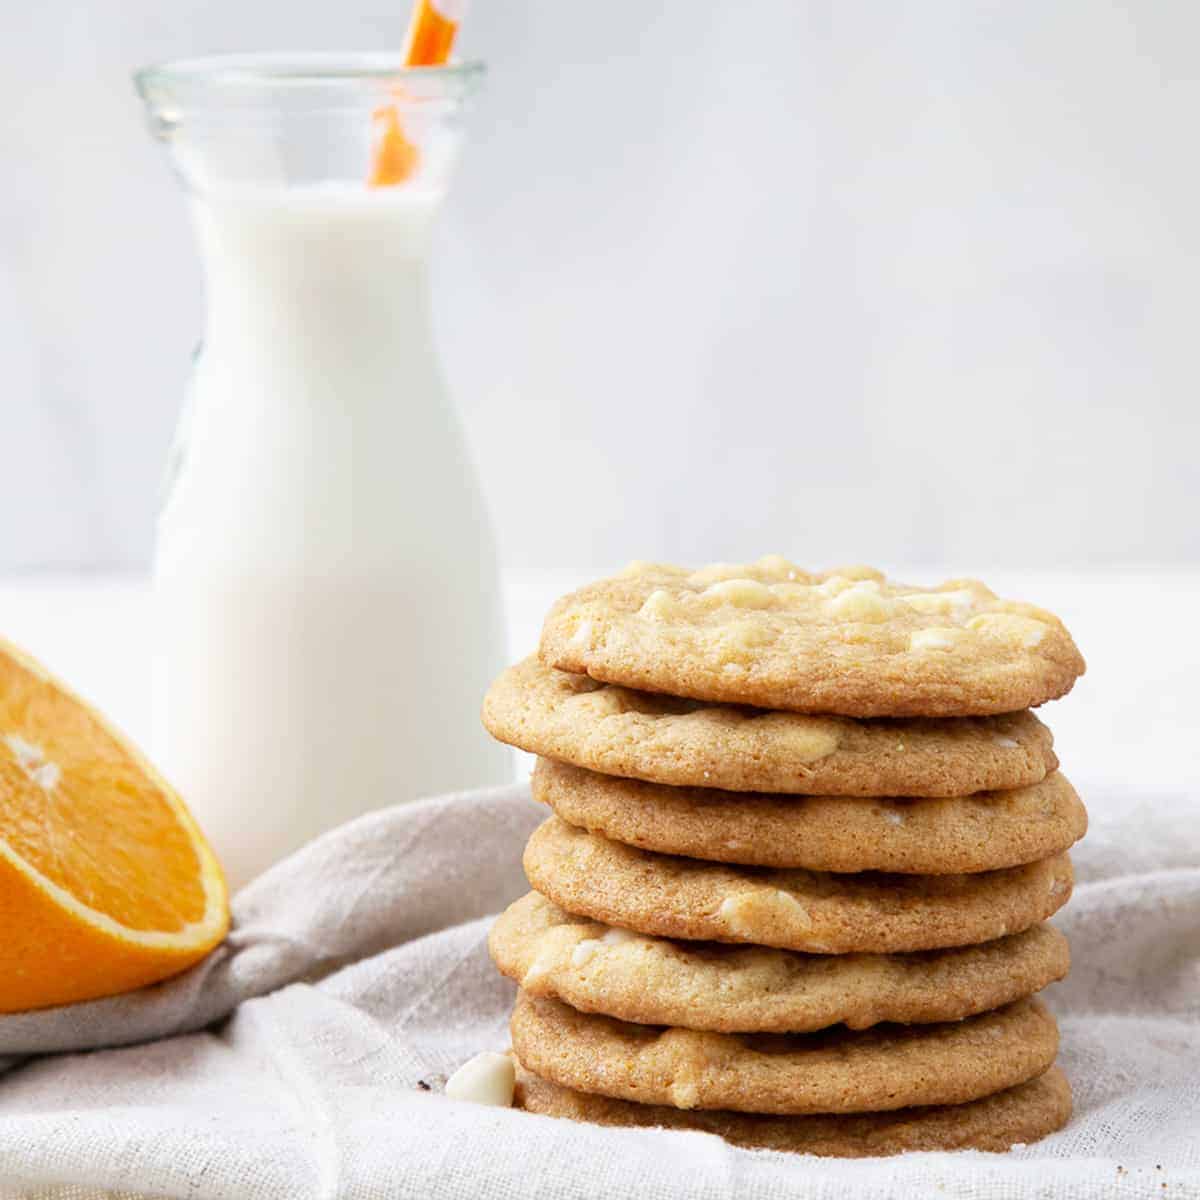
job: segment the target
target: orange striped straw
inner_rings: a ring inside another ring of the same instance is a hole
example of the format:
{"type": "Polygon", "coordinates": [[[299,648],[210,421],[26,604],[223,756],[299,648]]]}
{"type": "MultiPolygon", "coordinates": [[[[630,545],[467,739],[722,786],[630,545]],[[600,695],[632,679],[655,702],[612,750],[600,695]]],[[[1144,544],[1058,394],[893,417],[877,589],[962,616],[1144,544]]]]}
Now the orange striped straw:
{"type": "MultiPolygon", "coordinates": [[[[436,0],[417,0],[408,28],[402,63],[407,67],[440,66],[448,62],[461,19],[462,0],[436,0]]],[[[420,160],[420,150],[404,133],[396,106],[388,105],[375,110],[373,117],[375,135],[369,183],[372,187],[394,186],[403,182],[413,174],[420,160]]]]}

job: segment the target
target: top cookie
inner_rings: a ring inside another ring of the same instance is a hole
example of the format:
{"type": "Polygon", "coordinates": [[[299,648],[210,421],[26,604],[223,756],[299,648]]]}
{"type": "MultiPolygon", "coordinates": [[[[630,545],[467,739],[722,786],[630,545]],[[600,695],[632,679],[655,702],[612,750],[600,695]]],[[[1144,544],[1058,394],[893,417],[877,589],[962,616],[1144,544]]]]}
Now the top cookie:
{"type": "Polygon", "coordinates": [[[978,580],[952,580],[933,588],[908,587],[863,566],[811,575],[776,555],[745,565],[715,565],[693,572],[677,566],[635,563],[619,575],[587,586],[557,601],[545,621],[539,655],[545,664],[627,687],[688,697],[794,711],[863,717],[985,715],[1017,711],[1065,695],[1086,665],[1060,619],[1032,605],[999,599],[978,580]]]}

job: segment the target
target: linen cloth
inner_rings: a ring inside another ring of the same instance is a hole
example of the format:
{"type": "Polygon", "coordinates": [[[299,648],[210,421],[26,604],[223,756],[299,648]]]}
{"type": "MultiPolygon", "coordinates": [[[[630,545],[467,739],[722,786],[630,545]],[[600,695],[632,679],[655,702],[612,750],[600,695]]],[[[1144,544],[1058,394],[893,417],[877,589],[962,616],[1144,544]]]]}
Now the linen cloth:
{"type": "Polygon", "coordinates": [[[384,1197],[605,1200],[941,1197],[1006,1200],[1027,1196],[1200,1198],[1200,809],[1191,798],[1090,797],[1092,833],[1074,852],[1079,886],[1057,922],[1073,941],[1073,975],[1046,993],[1062,1027],[1062,1062],[1075,1088],[1077,1113],[1064,1132],[1007,1154],[923,1154],[871,1160],[833,1160],[740,1150],[702,1133],[607,1129],[453,1101],[436,1092],[449,1071],[481,1049],[503,1049],[514,990],[491,966],[484,947],[490,916],[526,890],[519,863],[524,842],[543,815],[523,785],[433,799],[372,814],[314,842],[249,886],[234,900],[235,927],[225,945],[183,977],[133,995],[44,1013],[0,1018],[0,1055],[9,1055],[0,1083],[0,1194],[74,1200],[111,1193],[211,1200],[323,1200],[384,1197]],[[91,1053],[58,1052],[137,1042],[91,1053]]]}

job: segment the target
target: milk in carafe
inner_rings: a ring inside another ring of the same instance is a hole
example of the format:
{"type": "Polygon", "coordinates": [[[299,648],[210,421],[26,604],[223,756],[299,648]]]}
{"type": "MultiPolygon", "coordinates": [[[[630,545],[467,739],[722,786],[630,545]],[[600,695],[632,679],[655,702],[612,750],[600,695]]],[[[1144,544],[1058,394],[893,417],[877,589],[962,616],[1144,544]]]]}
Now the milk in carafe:
{"type": "Polygon", "coordinates": [[[157,624],[156,711],[159,756],[214,844],[235,886],[317,834],[368,810],[435,792],[506,780],[511,771],[508,754],[488,744],[477,719],[481,696],[505,656],[493,544],[486,513],[433,345],[427,295],[429,233],[443,189],[417,179],[403,187],[372,189],[352,179],[280,184],[240,180],[195,188],[191,201],[205,270],[208,316],[169,492],[160,520],[155,576],[157,624]]]}

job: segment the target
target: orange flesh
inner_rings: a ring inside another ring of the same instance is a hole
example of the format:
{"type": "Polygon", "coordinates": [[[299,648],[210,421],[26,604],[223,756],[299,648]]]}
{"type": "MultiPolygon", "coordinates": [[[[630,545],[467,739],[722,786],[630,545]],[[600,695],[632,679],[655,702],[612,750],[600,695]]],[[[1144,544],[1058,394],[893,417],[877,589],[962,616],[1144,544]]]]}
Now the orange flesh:
{"type": "MultiPolygon", "coordinates": [[[[381,107],[373,115],[377,131],[369,183],[373,187],[393,186],[402,183],[413,174],[419,161],[419,149],[405,136],[395,107],[381,107]]],[[[438,12],[431,0],[418,0],[409,28],[403,65],[411,67],[444,65],[448,60],[459,24],[438,12]]]]}
{"type": "Polygon", "coordinates": [[[204,917],[206,905],[201,866],[188,831],[183,828],[163,793],[122,746],[82,706],[11,658],[0,654],[0,834],[11,849],[40,874],[84,904],[132,930],[174,932],[204,917]]]}

